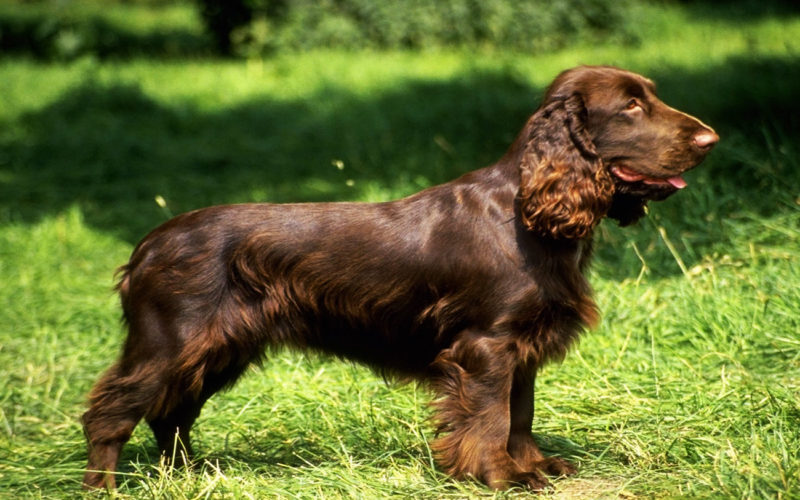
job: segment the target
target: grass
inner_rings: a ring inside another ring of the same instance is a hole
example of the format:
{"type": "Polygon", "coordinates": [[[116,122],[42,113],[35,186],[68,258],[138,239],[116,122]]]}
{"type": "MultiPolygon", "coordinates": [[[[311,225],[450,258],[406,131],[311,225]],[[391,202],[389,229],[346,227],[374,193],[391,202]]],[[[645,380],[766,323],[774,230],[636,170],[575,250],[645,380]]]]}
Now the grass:
{"type": "MultiPolygon", "coordinates": [[[[554,498],[800,498],[800,238],[799,63],[800,15],[744,9],[710,15],[702,6],[643,8],[639,46],[587,46],[541,55],[456,51],[361,53],[321,51],[250,61],[116,59],[45,63],[31,58],[0,59],[0,341],[0,467],[0,497],[71,498],[77,494],[86,454],[78,420],[90,385],[115,356],[123,339],[111,277],[142,235],[172,214],[213,203],[339,199],[383,200],[404,195],[494,161],[503,152],[555,73],[578,63],[610,63],[653,76],[666,102],[703,118],[720,132],[723,141],[702,166],[687,176],[689,187],[666,202],[651,205],[651,216],[631,229],[602,224],[592,279],[605,320],[559,365],[546,366],[539,376],[534,431],[548,449],[580,464],[579,476],[555,481],[554,498]]],[[[521,490],[495,494],[476,484],[451,482],[431,465],[428,393],[422,386],[388,384],[360,366],[283,351],[233,389],[210,400],[193,433],[202,463],[195,471],[173,471],[160,467],[153,440],[145,426],[137,429],[121,460],[120,498],[501,497],[525,496],[521,490]]]]}

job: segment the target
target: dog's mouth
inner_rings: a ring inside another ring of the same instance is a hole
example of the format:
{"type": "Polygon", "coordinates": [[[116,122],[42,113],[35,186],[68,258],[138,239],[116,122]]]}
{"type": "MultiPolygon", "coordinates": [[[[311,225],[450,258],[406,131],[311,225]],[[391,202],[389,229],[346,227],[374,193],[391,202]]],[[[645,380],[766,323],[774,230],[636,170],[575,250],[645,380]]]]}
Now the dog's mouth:
{"type": "Polygon", "coordinates": [[[619,179],[627,183],[635,183],[640,182],[646,185],[665,188],[674,188],[674,190],[679,190],[684,188],[688,185],[681,175],[669,177],[656,177],[641,173],[623,165],[615,164],[610,167],[611,173],[619,179]]]}

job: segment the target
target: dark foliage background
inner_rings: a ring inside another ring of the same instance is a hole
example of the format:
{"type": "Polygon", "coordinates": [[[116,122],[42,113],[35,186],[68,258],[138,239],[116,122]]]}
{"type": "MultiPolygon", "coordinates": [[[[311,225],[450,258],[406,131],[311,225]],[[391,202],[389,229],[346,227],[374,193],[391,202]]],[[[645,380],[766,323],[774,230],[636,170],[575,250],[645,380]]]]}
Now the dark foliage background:
{"type": "Polygon", "coordinates": [[[307,49],[315,47],[373,48],[414,48],[471,44],[482,44],[524,50],[545,50],[560,47],[576,39],[602,39],[625,30],[627,0],[408,0],[389,2],[366,0],[201,0],[206,23],[220,48],[248,54],[268,52],[279,49],[307,49]]]}
{"type": "Polygon", "coordinates": [[[151,19],[137,20],[137,8],[168,21],[172,11],[183,2],[133,1],[126,2],[127,12],[114,19],[96,2],[71,1],[59,2],[41,1],[0,3],[0,52],[21,53],[48,59],[69,59],[88,54],[103,58],[139,56],[143,55],[165,57],[204,56],[215,54],[246,56],[266,55],[279,51],[319,48],[374,49],[412,49],[461,46],[485,46],[530,51],[547,51],[582,41],[634,42],[637,38],[628,11],[629,0],[406,0],[398,1],[344,0],[195,0],[194,6],[205,30],[198,31],[197,26],[166,22],[153,23],[151,19]]]}

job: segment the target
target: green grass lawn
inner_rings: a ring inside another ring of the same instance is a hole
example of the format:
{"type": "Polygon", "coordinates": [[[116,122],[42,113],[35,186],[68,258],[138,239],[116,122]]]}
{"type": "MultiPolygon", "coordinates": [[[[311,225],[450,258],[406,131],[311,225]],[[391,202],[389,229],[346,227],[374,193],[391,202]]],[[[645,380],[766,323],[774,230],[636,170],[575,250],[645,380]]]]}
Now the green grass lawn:
{"type": "MultiPolygon", "coordinates": [[[[800,498],[800,38],[800,13],[767,14],[754,9],[641,8],[639,44],[574,47],[554,54],[515,54],[488,50],[286,54],[262,61],[83,59],[52,64],[23,58],[0,58],[0,382],[0,498],[72,498],[78,494],[86,453],[79,421],[90,386],[115,357],[123,339],[112,276],[141,236],[173,214],[211,204],[253,201],[383,200],[399,197],[488,164],[500,156],[538,103],[545,86],[559,71],[581,63],[620,65],[656,79],[663,100],[714,125],[723,140],[705,163],[686,177],[690,186],[664,203],[652,204],[649,217],[630,229],[602,223],[592,279],[605,320],[559,365],[546,366],[539,376],[534,431],[548,449],[580,464],[578,476],[555,481],[555,498],[800,498]]],[[[524,490],[494,493],[475,483],[452,482],[433,466],[427,390],[422,386],[387,383],[361,366],[284,351],[207,404],[193,434],[202,465],[193,471],[162,470],[149,429],[141,425],[122,454],[120,498],[526,497],[524,490]]]]}

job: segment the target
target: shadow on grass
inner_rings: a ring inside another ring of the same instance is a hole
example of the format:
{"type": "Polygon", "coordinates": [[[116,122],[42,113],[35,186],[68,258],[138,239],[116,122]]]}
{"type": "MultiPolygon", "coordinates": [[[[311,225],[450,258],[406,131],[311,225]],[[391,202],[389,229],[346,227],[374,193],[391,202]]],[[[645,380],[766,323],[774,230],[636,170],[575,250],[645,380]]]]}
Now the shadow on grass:
{"type": "MultiPolygon", "coordinates": [[[[170,215],[213,204],[254,201],[284,202],[399,197],[489,164],[501,156],[537,103],[543,89],[533,88],[507,71],[468,73],[446,82],[409,81],[368,99],[339,88],[327,88],[304,100],[280,101],[265,98],[217,112],[206,112],[185,104],[166,105],[152,99],[137,87],[88,84],[71,90],[49,107],[22,118],[15,133],[0,135],[0,167],[5,167],[0,188],[0,219],[31,222],[79,204],[88,224],[133,243],[170,215]],[[158,195],[169,204],[163,210],[153,201],[158,195]]],[[[665,101],[702,118],[719,130],[723,142],[702,167],[689,175],[691,188],[658,205],[659,221],[696,232],[699,251],[718,240],[720,235],[708,232],[706,217],[710,212],[722,217],[743,209],[767,216],[798,194],[790,189],[800,183],[796,139],[800,126],[800,60],[738,58],[696,73],[673,67],[651,75],[658,83],[665,101]]],[[[600,247],[599,256],[612,278],[634,275],[640,267],[621,263],[614,250],[600,247]]],[[[625,238],[652,231],[646,224],[625,230],[625,238]]],[[[611,244],[617,243],[617,230],[608,224],[611,244]]]]}
{"type": "MultiPolygon", "coordinates": [[[[319,468],[328,469],[339,468],[342,461],[363,466],[368,470],[379,471],[409,464],[417,464],[431,478],[456,484],[457,480],[432,463],[429,452],[424,449],[422,438],[407,442],[407,448],[393,452],[387,451],[385,442],[379,440],[365,442],[361,436],[349,435],[346,423],[342,422],[340,426],[339,440],[324,443],[314,439],[305,439],[298,433],[271,433],[264,439],[245,438],[247,444],[239,443],[231,448],[203,447],[199,449],[192,466],[196,473],[206,469],[220,470],[224,475],[227,471],[246,469],[272,477],[300,475],[307,474],[302,470],[319,468]],[[341,446],[346,450],[347,456],[343,458],[341,446]]],[[[585,448],[565,437],[557,435],[534,433],[535,437],[545,455],[563,458],[576,465],[601,455],[620,463],[627,463],[627,457],[610,453],[607,446],[591,443],[585,448]]],[[[160,463],[159,452],[153,440],[148,439],[147,443],[136,447],[129,445],[123,448],[117,472],[131,477],[129,487],[135,488],[140,481],[136,474],[143,470],[152,470],[151,474],[158,474],[166,469],[159,469],[160,463]]],[[[486,487],[476,480],[475,484],[480,488],[486,487]]],[[[167,468],[166,473],[174,472],[167,468]]]]}
{"type": "Polygon", "coordinates": [[[445,83],[411,82],[374,100],[363,100],[341,89],[329,88],[306,100],[284,102],[262,99],[216,113],[205,113],[189,106],[163,106],[135,87],[86,85],[74,89],[44,110],[22,118],[22,135],[0,145],[0,150],[13,167],[9,181],[0,187],[0,214],[30,222],[79,203],[88,223],[133,243],[167,216],[153,201],[157,194],[167,199],[169,211],[177,213],[212,204],[251,201],[277,202],[358,199],[370,185],[402,195],[492,162],[508,146],[535,104],[537,91],[504,74],[473,74],[445,83]]]}

